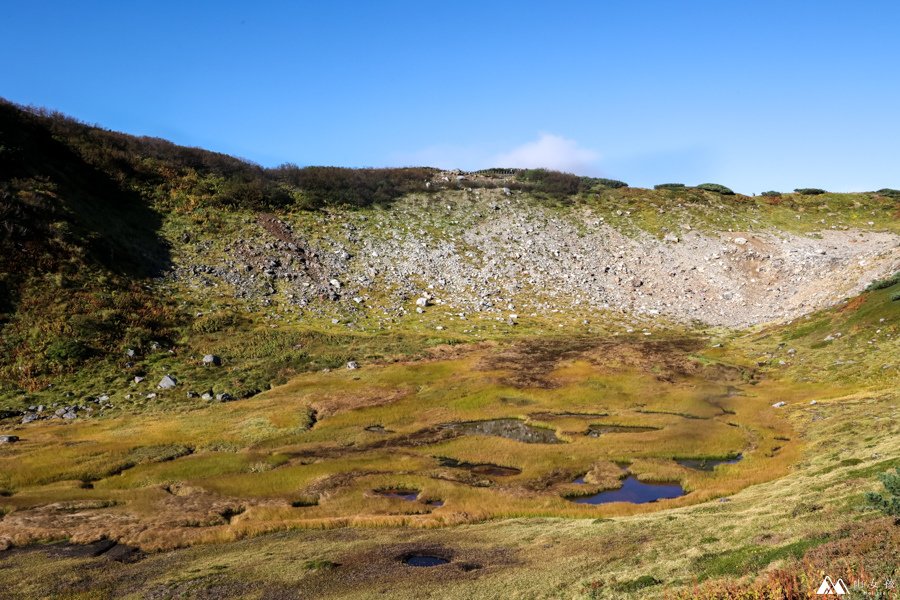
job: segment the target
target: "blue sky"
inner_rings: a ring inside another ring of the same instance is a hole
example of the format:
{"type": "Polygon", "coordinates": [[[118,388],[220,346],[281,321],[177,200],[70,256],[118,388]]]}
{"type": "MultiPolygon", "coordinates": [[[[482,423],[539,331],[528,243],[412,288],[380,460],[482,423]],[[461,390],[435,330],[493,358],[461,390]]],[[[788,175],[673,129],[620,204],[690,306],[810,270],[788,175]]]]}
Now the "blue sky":
{"type": "Polygon", "coordinates": [[[443,2],[154,2],[35,2],[6,2],[0,24],[0,95],[15,102],[45,106],[104,127],[232,153],[270,167],[285,162],[355,166],[428,165],[469,169],[490,166],[542,166],[620,179],[642,187],[664,182],[720,182],[745,193],[815,186],[843,192],[900,186],[900,2],[771,1],[443,2]]]}

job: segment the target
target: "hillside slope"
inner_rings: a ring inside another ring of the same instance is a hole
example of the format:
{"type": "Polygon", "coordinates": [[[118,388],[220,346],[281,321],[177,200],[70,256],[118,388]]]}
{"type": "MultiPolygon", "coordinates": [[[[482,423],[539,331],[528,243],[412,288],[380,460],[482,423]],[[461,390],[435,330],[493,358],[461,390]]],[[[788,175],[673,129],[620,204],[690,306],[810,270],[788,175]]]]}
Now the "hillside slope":
{"type": "Polygon", "coordinates": [[[621,333],[664,325],[741,327],[794,318],[858,293],[869,281],[900,269],[900,199],[874,193],[746,197],[693,188],[650,190],[622,187],[622,183],[536,171],[495,170],[473,174],[442,173],[433,169],[360,170],[286,167],[266,169],[223,155],[90,127],[62,116],[0,103],[0,211],[5,219],[0,268],[0,397],[6,410],[133,391],[133,377],[187,376],[192,388],[248,395],[303,370],[417,354],[430,346],[560,331],[621,333]],[[230,369],[213,374],[199,367],[202,355],[221,353],[230,369]]]}

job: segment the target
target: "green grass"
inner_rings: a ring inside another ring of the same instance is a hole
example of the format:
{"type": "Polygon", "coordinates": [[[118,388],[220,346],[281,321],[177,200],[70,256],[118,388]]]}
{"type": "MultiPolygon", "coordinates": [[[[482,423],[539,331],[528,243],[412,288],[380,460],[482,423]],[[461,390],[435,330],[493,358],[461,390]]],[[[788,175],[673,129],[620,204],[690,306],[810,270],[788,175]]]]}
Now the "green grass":
{"type": "Polygon", "coordinates": [[[824,543],[828,538],[818,537],[795,542],[778,547],[748,546],[722,553],[711,553],[702,555],[695,560],[695,568],[700,582],[706,579],[730,576],[738,576],[759,571],[775,561],[801,558],[808,550],[824,543]]]}

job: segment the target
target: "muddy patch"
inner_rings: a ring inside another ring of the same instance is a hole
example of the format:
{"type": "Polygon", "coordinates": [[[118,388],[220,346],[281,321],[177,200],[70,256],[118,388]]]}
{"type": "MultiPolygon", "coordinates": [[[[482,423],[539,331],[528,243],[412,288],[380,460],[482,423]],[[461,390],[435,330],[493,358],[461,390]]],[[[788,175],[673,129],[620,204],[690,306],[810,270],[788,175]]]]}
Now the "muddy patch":
{"type": "Polygon", "coordinates": [[[562,442],[551,429],[529,425],[518,419],[507,418],[479,421],[473,421],[443,424],[439,428],[465,435],[480,435],[493,436],[528,443],[534,443],[553,444],[562,442]]]}
{"type": "Polygon", "coordinates": [[[404,500],[405,501],[416,501],[420,492],[420,490],[409,488],[384,488],[373,490],[373,493],[379,496],[388,498],[404,500]]]}
{"type": "Polygon", "coordinates": [[[605,490],[592,495],[569,496],[567,499],[575,503],[596,505],[617,502],[623,502],[637,504],[651,503],[660,500],[676,498],[685,495],[684,489],[677,483],[647,483],[639,481],[636,477],[630,476],[623,481],[621,488],[610,490],[605,490]]]}
{"type": "Polygon", "coordinates": [[[446,457],[437,457],[439,464],[443,467],[465,469],[476,475],[485,476],[504,477],[522,474],[522,470],[517,468],[498,465],[490,463],[472,463],[458,460],[446,457]]]}
{"type": "Polygon", "coordinates": [[[108,539],[101,539],[94,542],[83,544],[66,543],[49,545],[45,548],[47,555],[54,558],[90,558],[103,557],[109,560],[122,563],[134,563],[144,557],[143,553],[137,548],[108,539]]]}
{"type": "Polygon", "coordinates": [[[615,425],[597,424],[590,424],[586,432],[587,436],[596,438],[606,434],[627,433],[640,433],[660,430],[661,428],[657,427],[643,426],[615,425]]]}
{"type": "Polygon", "coordinates": [[[380,434],[384,434],[393,433],[393,431],[386,428],[382,425],[378,424],[374,424],[376,425],[371,425],[364,427],[364,430],[368,432],[380,434]]]}
{"type": "Polygon", "coordinates": [[[743,459],[743,455],[739,454],[735,456],[722,459],[706,458],[680,459],[675,459],[675,462],[681,466],[694,470],[709,472],[713,471],[718,465],[727,464],[735,464],[739,462],[743,459]]]}
{"type": "Polygon", "coordinates": [[[570,412],[569,412],[537,412],[529,414],[530,419],[538,421],[551,421],[561,419],[596,419],[609,416],[607,413],[570,412]]]}
{"type": "Polygon", "coordinates": [[[483,359],[480,366],[481,370],[504,370],[509,372],[503,379],[506,384],[521,388],[533,387],[546,388],[556,387],[554,383],[548,379],[548,375],[553,371],[560,362],[576,358],[597,345],[597,340],[590,338],[568,338],[541,338],[522,341],[490,354],[483,359]]]}
{"type": "Polygon", "coordinates": [[[709,420],[709,417],[706,417],[687,413],[672,411],[650,410],[637,410],[636,412],[643,414],[655,414],[664,415],[675,416],[687,419],[696,420],[709,420]]]}

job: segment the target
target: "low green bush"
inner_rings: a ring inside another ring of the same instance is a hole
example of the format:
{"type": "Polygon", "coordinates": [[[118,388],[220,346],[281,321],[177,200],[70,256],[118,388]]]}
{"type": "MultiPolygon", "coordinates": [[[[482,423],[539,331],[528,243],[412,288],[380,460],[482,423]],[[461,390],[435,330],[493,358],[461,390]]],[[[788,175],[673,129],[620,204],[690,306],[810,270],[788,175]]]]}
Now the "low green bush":
{"type": "Polygon", "coordinates": [[[622,181],[610,179],[600,178],[592,178],[592,183],[601,187],[612,189],[615,189],[628,187],[628,184],[622,181]]]}
{"type": "Polygon", "coordinates": [[[615,589],[620,592],[631,593],[636,592],[645,588],[657,585],[663,582],[647,574],[636,579],[621,583],[615,586],[615,589]]]}
{"type": "Polygon", "coordinates": [[[883,188],[876,191],[876,194],[893,198],[900,199],[900,190],[888,188],[883,188]]]}
{"type": "Polygon", "coordinates": [[[780,197],[782,196],[781,192],[770,190],[771,191],[766,191],[761,193],[761,196],[770,197],[780,197]]]}
{"type": "Polygon", "coordinates": [[[729,188],[725,186],[719,184],[711,183],[704,183],[696,186],[697,189],[718,193],[724,195],[734,195],[734,192],[729,188]]]}
{"type": "Polygon", "coordinates": [[[827,193],[826,190],[818,188],[798,188],[793,191],[802,195],[819,195],[827,193]]]}
{"type": "Polygon", "coordinates": [[[65,338],[54,340],[49,344],[44,352],[46,359],[61,366],[65,366],[77,363],[89,357],[93,353],[89,346],[77,339],[65,338]]]}
{"type": "Polygon", "coordinates": [[[866,291],[874,291],[888,288],[900,283],[900,270],[892,276],[884,279],[876,280],[871,283],[866,287],[866,291]]]}
{"type": "Polygon", "coordinates": [[[867,503],[872,507],[877,509],[889,516],[900,516],[900,467],[896,467],[894,474],[889,471],[878,476],[885,490],[884,494],[870,492],[866,494],[867,503]]]}
{"type": "Polygon", "coordinates": [[[654,186],[654,190],[678,189],[682,189],[686,188],[685,184],[679,183],[664,183],[662,184],[658,184],[654,186]]]}

